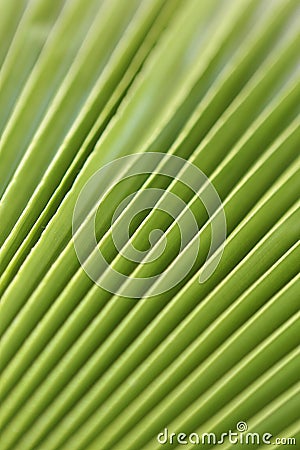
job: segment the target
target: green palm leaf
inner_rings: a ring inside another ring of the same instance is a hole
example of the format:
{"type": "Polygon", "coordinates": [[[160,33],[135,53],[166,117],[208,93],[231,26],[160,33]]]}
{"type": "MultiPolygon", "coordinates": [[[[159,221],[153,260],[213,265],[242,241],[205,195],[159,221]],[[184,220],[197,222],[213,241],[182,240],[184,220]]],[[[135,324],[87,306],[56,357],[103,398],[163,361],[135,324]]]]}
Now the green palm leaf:
{"type": "MultiPolygon", "coordinates": [[[[300,6],[298,0],[127,0],[32,0],[0,2],[0,61],[1,198],[0,349],[1,445],[4,450],[109,449],[159,449],[158,433],[176,433],[173,444],[168,440],[164,447],[180,446],[180,432],[187,438],[186,448],[194,448],[192,434],[214,433],[218,437],[232,429],[246,437],[237,424],[248,426],[249,432],[272,435],[271,442],[282,446],[300,439],[299,406],[299,266],[300,120],[299,34],[300,6]],[[102,177],[86,197],[75,215],[78,200],[99,168],[102,177]],[[214,245],[214,224],[220,228],[225,213],[227,234],[214,245]],[[207,209],[213,185],[222,203],[207,209]],[[92,222],[97,243],[86,237],[92,222]],[[99,267],[99,250],[108,264],[99,267]],[[177,198],[174,217],[168,212],[177,198]],[[106,193],[99,207],[99,189],[106,193]],[[141,259],[129,258],[138,250],[141,259]],[[84,260],[78,255],[77,238],[84,260]],[[123,200],[125,207],[114,216],[123,200]],[[198,179],[197,167],[205,178],[198,179]],[[117,165],[107,165],[121,157],[117,165]],[[164,234],[151,234],[159,228],[164,234]],[[96,269],[96,281],[90,274],[96,269]]],[[[221,448],[231,449],[235,445],[227,436],[221,448]]],[[[259,439],[251,448],[267,448],[267,443],[259,439]]]]}

